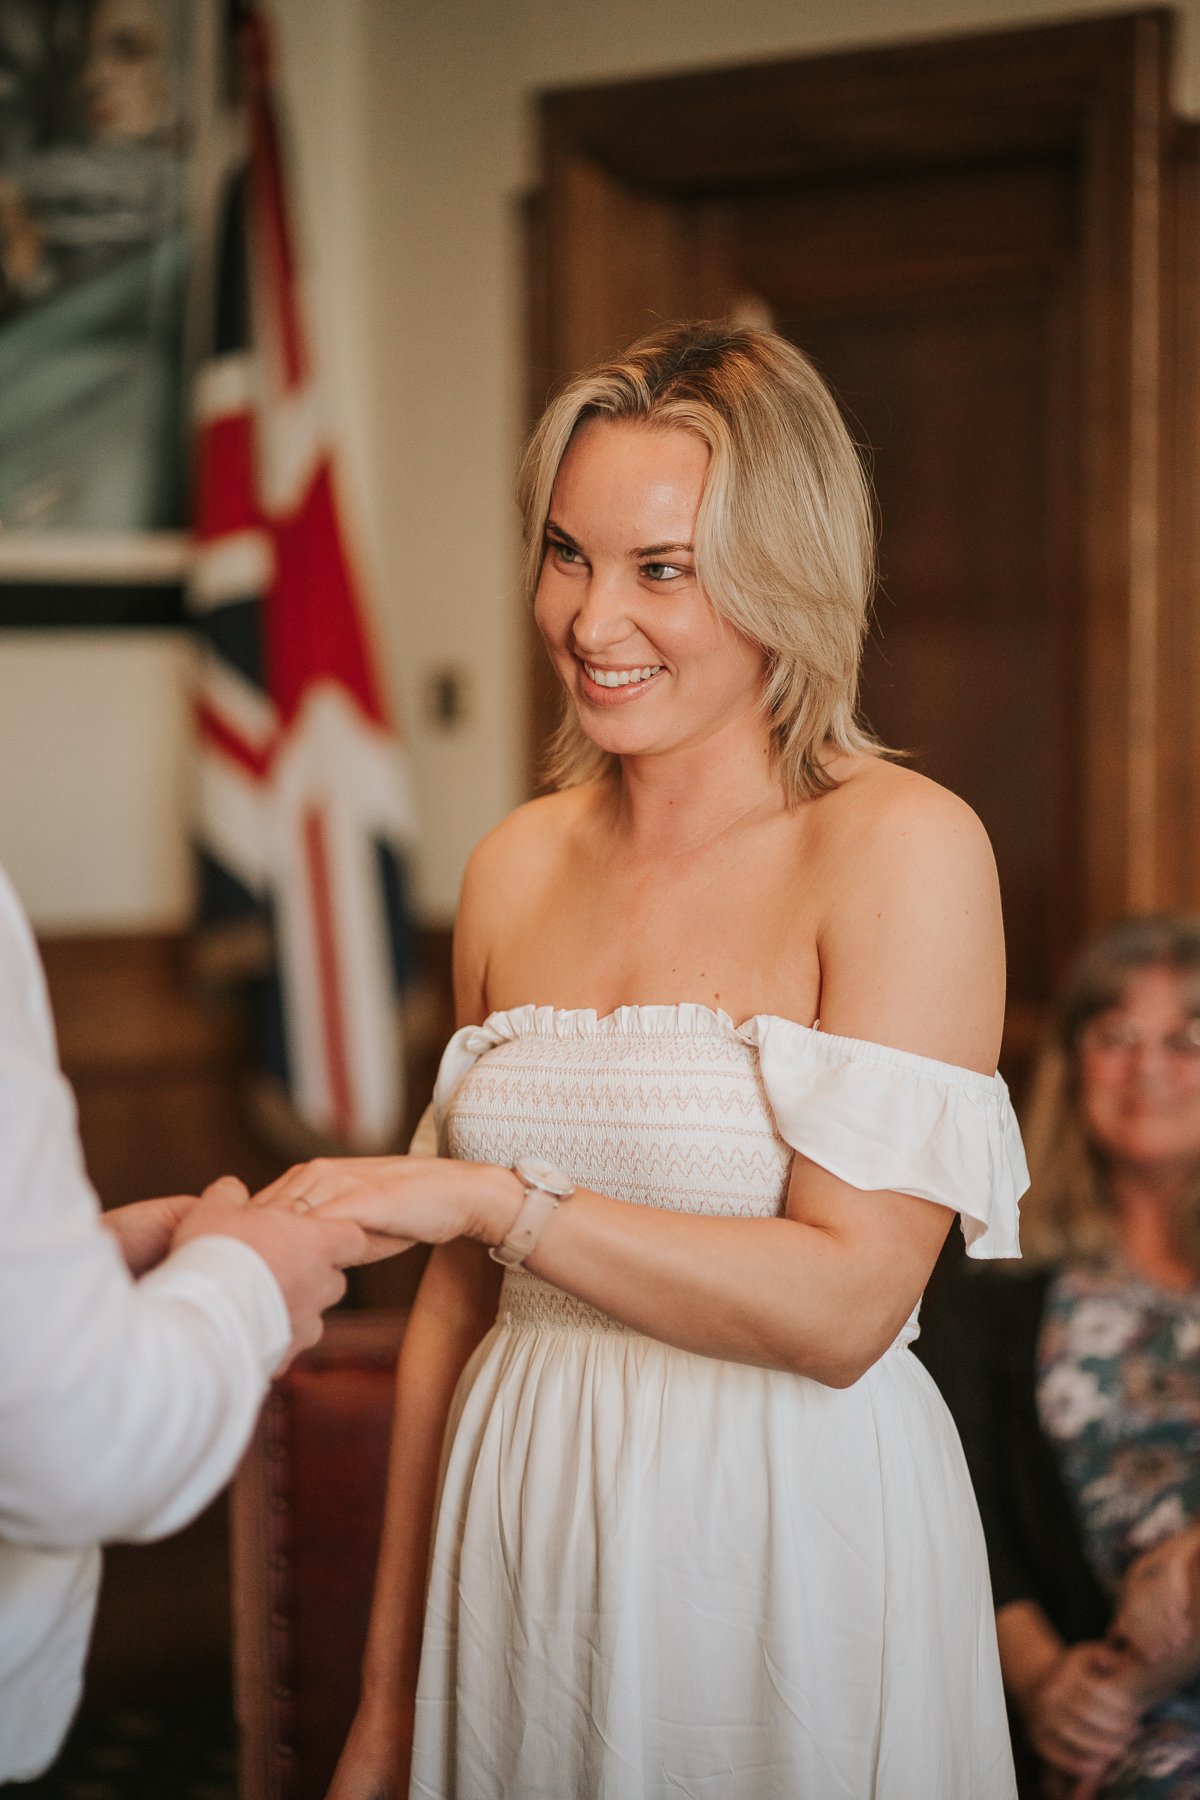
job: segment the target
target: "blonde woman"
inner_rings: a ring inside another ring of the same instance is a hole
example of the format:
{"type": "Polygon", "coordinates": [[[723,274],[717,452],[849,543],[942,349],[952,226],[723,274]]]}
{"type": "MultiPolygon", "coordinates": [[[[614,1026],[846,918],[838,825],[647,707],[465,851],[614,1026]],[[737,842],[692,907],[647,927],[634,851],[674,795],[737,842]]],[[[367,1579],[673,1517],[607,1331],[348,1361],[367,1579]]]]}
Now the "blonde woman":
{"type": "Polygon", "coordinates": [[[274,1205],[324,1206],[384,1234],[435,1243],[398,1370],[392,1482],[359,1712],[331,1792],[339,1800],[395,1797],[812,1800],[1011,1800],[1013,1777],[979,1522],[953,1425],[909,1348],[921,1291],[956,1209],[976,1255],[1014,1254],[1023,1157],[996,1061],[1005,983],[993,858],[978,822],[959,800],[885,759],[855,720],[857,667],[873,579],[871,505],[860,464],[834,403],[804,356],[769,332],[676,326],[572,382],[536,430],[522,478],[530,592],[566,698],[552,794],[520,809],[478,847],[465,879],[456,937],[457,1032],[436,1084],[440,1156],[306,1165],[268,1193],[274,1205]]]}
{"type": "Polygon", "coordinates": [[[1035,1085],[1029,1135],[1032,1186],[1023,1221],[1024,1269],[960,1284],[954,1352],[929,1359],[960,1423],[987,1531],[1004,1676],[1033,1756],[1023,1788],[1118,1800],[1194,1800],[1200,1793],[1200,1166],[1200,919],[1162,917],[1127,921],[1094,940],[1067,977],[1035,1085]]]}

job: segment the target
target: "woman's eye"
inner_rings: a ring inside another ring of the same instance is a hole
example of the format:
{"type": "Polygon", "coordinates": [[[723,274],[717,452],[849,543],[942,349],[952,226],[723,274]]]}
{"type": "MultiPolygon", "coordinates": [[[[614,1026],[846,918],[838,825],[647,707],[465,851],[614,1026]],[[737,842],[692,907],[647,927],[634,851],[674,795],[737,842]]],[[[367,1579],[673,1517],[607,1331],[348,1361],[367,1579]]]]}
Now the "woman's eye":
{"type": "Polygon", "coordinates": [[[642,565],[642,572],[650,580],[656,582],[664,582],[677,578],[685,573],[684,569],[678,565],[667,562],[652,561],[642,565]]]}
{"type": "Polygon", "coordinates": [[[573,566],[583,562],[582,553],[575,547],[556,539],[550,539],[549,548],[560,562],[573,566]]]}

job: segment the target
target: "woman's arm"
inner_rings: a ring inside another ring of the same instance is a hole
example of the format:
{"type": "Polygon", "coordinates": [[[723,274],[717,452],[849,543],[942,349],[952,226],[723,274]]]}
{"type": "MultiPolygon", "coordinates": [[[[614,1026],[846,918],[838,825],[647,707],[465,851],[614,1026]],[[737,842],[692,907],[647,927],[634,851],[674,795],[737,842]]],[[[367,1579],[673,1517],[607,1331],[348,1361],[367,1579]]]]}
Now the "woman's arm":
{"type": "Polygon", "coordinates": [[[1200,1525],[1193,1525],[1140,1556],[1126,1571],[1108,1637],[1127,1652],[1130,1665],[1129,1679],[1145,1706],[1152,1705],[1193,1680],[1200,1671],[1200,1525]]]}
{"type": "Polygon", "coordinates": [[[329,1800],[397,1800],[406,1793],[431,1531],[444,1434],[453,1394],[463,1370],[495,1318],[500,1272],[474,1243],[459,1241],[436,1248],[422,1281],[399,1355],[386,1504],[358,1712],[329,1794],[329,1800]]]}
{"type": "MultiPolygon", "coordinates": [[[[925,1285],[952,1216],[943,1206],[902,1194],[862,1192],[797,1154],[783,1218],[744,1220],[669,1213],[582,1191],[557,1209],[527,1265],[533,1272],[640,1331],[687,1350],[806,1374],[833,1386],[850,1385],[893,1343],[925,1285]]],[[[885,1043],[983,1072],[994,1070],[1002,1022],[1003,952],[994,867],[985,835],[968,808],[923,781],[882,819],[861,820],[839,859],[840,877],[820,938],[823,1030],[885,1043]]],[[[515,1176],[487,1165],[384,1160],[311,1166],[278,1184],[276,1195],[285,1204],[292,1188],[375,1229],[438,1240],[464,1234],[494,1245],[505,1237],[522,1200],[515,1176]]]]}
{"type": "MultiPolygon", "coordinates": [[[[496,1317],[501,1272],[479,1245],[464,1239],[435,1247],[420,1285],[398,1359],[386,1499],[359,1706],[326,1800],[400,1800],[407,1794],[430,1544],[444,1436],[454,1392],[467,1363],[496,1317]]],[[[454,987],[459,1024],[485,1017],[486,915],[469,876],[461,896],[454,940],[454,987]]]]}

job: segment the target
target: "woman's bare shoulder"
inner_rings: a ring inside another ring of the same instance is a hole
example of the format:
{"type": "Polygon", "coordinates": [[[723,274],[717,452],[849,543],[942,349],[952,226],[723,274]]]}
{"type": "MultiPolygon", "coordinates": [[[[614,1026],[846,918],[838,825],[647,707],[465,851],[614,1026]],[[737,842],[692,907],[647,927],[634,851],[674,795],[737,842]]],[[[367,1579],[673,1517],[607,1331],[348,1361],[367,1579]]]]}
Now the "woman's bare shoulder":
{"type": "Polygon", "coordinates": [[[455,988],[459,1022],[481,1018],[488,1009],[489,970],[496,945],[503,943],[528,909],[530,895],[552,879],[555,867],[596,802],[591,789],[578,788],[538,797],[520,806],[489,831],[471,853],[463,877],[454,929],[455,988]]]}
{"type": "Polygon", "coordinates": [[[517,807],[480,840],[468,861],[468,876],[481,875],[492,881],[515,873],[525,882],[530,874],[530,858],[537,866],[562,854],[563,849],[594,811],[597,791],[591,787],[577,787],[539,796],[517,807]]]}
{"type": "Polygon", "coordinates": [[[840,786],[816,803],[815,854],[818,860],[823,904],[818,944],[823,980],[822,1024],[847,1035],[865,1036],[989,1071],[994,1067],[1003,1007],[1004,955],[998,879],[990,843],[980,819],[962,799],[917,772],[877,760],[858,759],[840,775],[840,786]]]}
{"type": "Polygon", "coordinates": [[[876,757],[842,757],[830,766],[838,785],[816,803],[813,816],[815,840],[843,866],[875,861],[882,855],[889,860],[929,859],[960,861],[966,866],[994,868],[989,838],[978,816],[964,799],[913,769],[876,757]]]}
{"type": "Polygon", "coordinates": [[[598,802],[595,788],[579,787],[537,797],[515,809],[486,834],[471,853],[464,875],[458,910],[458,931],[474,931],[479,917],[487,917],[489,929],[503,931],[510,906],[522,912],[528,909],[529,895],[553,877],[555,868],[584,829],[598,802]]]}

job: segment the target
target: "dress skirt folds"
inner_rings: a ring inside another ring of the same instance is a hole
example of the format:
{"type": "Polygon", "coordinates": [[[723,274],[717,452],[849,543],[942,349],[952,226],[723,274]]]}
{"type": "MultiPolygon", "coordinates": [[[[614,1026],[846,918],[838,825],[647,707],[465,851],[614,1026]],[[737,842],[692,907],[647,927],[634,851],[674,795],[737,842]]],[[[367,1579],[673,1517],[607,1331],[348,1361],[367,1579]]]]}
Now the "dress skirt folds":
{"type": "MultiPolygon", "coordinates": [[[[498,1320],[465,1371],[451,1412],[431,1563],[411,1794],[429,1800],[1011,1800],[1015,1793],[985,1556],[977,1510],[954,1427],[931,1381],[908,1349],[917,1321],[854,1387],[835,1391],[807,1378],[686,1353],[644,1337],[520,1270],[506,1274],[498,1320]]],[[[446,1153],[503,1164],[532,1151],[559,1162],[581,1186],[663,1210],[752,1218],[781,1212],[794,1150],[861,1188],[911,1192],[960,1211],[970,1254],[1014,1255],[1024,1156],[1002,1080],[764,1015],[737,1027],[722,1013],[685,1005],[628,1007],[607,1016],[526,1006],[457,1033],[444,1056],[435,1103],[446,1153]]]]}

